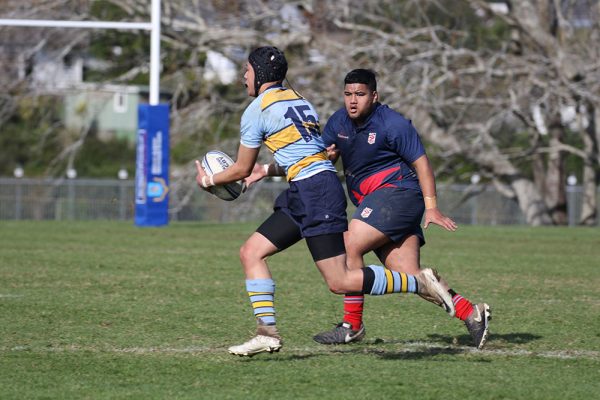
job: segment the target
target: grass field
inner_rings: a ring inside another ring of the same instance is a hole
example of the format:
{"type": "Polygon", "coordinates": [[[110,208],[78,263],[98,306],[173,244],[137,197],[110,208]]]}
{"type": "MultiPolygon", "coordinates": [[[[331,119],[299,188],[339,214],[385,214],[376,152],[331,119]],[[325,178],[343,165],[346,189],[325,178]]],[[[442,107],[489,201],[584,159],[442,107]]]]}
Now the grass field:
{"type": "Polygon", "coordinates": [[[314,343],[310,336],[340,320],[342,298],[327,291],[303,242],[269,260],[277,285],[276,303],[279,327],[286,343],[280,353],[240,359],[227,354],[226,347],[249,339],[255,327],[237,255],[238,247],[256,226],[176,223],[164,228],[136,228],[130,223],[100,222],[5,222],[0,222],[0,399],[374,399],[600,399],[600,230],[577,228],[462,227],[453,235],[434,227],[427,232],[428,243],[423,252],[423,264],[436,265],[455,290],[474,301],[486,301],[494,308],[490,340],[483,351],[473,350],[464,325],[413,294],[366,298],[367,338],[362,343],[330,348],[314,343]]]}

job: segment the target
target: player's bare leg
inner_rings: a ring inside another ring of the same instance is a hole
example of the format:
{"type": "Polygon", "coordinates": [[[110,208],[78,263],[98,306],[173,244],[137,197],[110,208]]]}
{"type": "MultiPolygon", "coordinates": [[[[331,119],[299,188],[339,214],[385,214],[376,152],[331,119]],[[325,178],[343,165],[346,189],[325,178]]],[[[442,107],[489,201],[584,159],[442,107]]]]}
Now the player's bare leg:
{"type": "Polygon", "coordinates": [[[282,341],[275,323],[274,292],[275,287],[266,261],[267,257],[279,251],[276,246],[260,233],[254,232],[240,249],[240,258],[246,278],[246,286],[257,320],[257,328],[256,335],[248,341],[240,345],[229,347],[228,351],[232,354],[242,356],[251,356],[263,352],[278,352],[282,346],[282,341]]]}
{"type": "Polygon", "coordinates": [[[241,261],[246,279],[267,279],[272,277],[266,261],[267,257],[271,256],[279,251],[276,246],[260,233],[254,232],[240,248],[240,261],[241,261]]]}
{"type": "Polygon", "coordinates": [[[349,270],[346,265],[346,255],[342,254],[337,256],[314,262],[332,292],[338,294],[342,294],[358,292],[362,292],[363,274],[361,270],[349,270]]]}
{"type": "Polygon", "coordinates": [[[379,248],[390,242],[390,239],[383,233],[372,226],[362,221],[356,219],[352,219],[349,224],[349,229],[345,234],[344,238],[347,255],[347,264],[349,269],[359,269],[364,267],[363,255],[375,249],[379,248]]]}
{"type": "Polygon", "coordinates": [[[349,270],[345,263],[345,254],[344,254],[315,262],[331,291],[337,294],[360,293],[365,293],[373,295],[381,295],[395,293],[410,293],[425,294],[437,297],[451,307],[451,299],[434,276],[431,269],[425,269],[415,276],[393,272],[383,266],[372,265],[359,270],[349,270]]]}
{"type": "MultiPolygon", "coordinates": [[[[411,235],[398,242],[389,242],[380,248],[379,255],[380,259],[386,267],[392,270],[409,274],[417,274],[421,271],[420,260],[420,239],[415,235],[411,235]]],[[[441,307],[441,303],[434,297],[429,297],[421,295],[425,299],[441,307]]],[[[437,271],[434,271],[443,288],[447,291],[449,288],[446,282],[441,279],[437,271]]]]}

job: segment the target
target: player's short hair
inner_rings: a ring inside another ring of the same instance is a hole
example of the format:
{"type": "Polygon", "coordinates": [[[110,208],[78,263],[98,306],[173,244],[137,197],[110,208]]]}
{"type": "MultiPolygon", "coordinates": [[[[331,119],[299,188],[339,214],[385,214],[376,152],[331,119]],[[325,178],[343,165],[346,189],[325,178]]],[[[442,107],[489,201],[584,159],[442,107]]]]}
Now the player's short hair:
{"type": "Polygon", "coordinates": [[[283,52],[275,47],[267,46],[257,48],[251,52],[248,58],[248,61],[251,65],[255,74],[255,80],[254,84],[255,90],[255,94],[258,95],[258,91],[261,85],[267,82],[281,82],[285,79],[288,67],[287,61],[283,52]]]}
{"type": "Polygon", "coordinates": [[[353,84],[357,83],[361,84],[365,84],[373,91],[377,91],[377,87],[376,74],[373,70],[369,69],[354,69],[347,74],[344,79],[344,84],[353,84]]]}

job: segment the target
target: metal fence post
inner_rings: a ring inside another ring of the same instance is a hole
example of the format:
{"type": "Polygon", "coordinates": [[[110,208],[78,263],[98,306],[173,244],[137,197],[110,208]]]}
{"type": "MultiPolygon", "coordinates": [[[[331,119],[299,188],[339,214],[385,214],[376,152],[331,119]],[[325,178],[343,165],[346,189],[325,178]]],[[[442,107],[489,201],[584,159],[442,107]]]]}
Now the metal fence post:
{"type": "Polygon", "coordinates": [[[576,224],[575,217],[576,219],[575,210],[576,192],[577,178],[573,173],[567,177],[566,195],[567,193],[567,208],[568,226],[575,226],[576,224]]]}
{"type": "Polygon", "coordinates": [[[20,220],[22,216],[22,181],[21,181],[24,176],[24,169],[19,165],[17,165],[13,172],[14,177],[16,178],[15,187],[15,219],[20,220]]]}
{"type": "Polygon", "coordinates": [[[22,217],[22,188],[21,181],[22,180],[18,179],[15,186],[15,219],[19,221],[22,217]]]}
{"type": "Polygon", "coordinates": [[[126,188],[124,180],[120,180],[119,183],[119,216],[120,220],[125,220],[126,218],[126,188]]]}
{"type": "Polygon", "coordinates": [[[126,181],[128,178],[128,171],[124,168],[122,168],[118,171],[117,176],[119,180],[119,220],[126,220],[126,181]]]}

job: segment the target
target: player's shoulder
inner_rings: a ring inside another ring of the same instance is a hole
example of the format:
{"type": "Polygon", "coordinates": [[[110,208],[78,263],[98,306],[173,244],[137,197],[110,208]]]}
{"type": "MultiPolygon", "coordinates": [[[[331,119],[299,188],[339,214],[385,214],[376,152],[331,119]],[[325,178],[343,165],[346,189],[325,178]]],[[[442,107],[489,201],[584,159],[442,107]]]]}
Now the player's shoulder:
{"type": "Polygon", "coordinates": [[[401,113],[391,108],[385,104],[380,104],[377,108],[377,112],[384,118],[399,122],[406,123],[410,124],[412,122],[401,113]]]}
{"type": "Polygon", "coordinates": [[[380,117],[380,119],[386,127],[396,131],[399,129],[412,129],[412,121],[404,116],[403,114],[391,108],[388,105],[382,104],[378,106],[377,111],[380,117]]]}
{"type": "Polygon", "coordinates": [[[260,112],[261,101],[260,96],[258,97],[253,99],[244,111],[242,117],[248,117],[256,115],[257,112],[260,112]]]}

